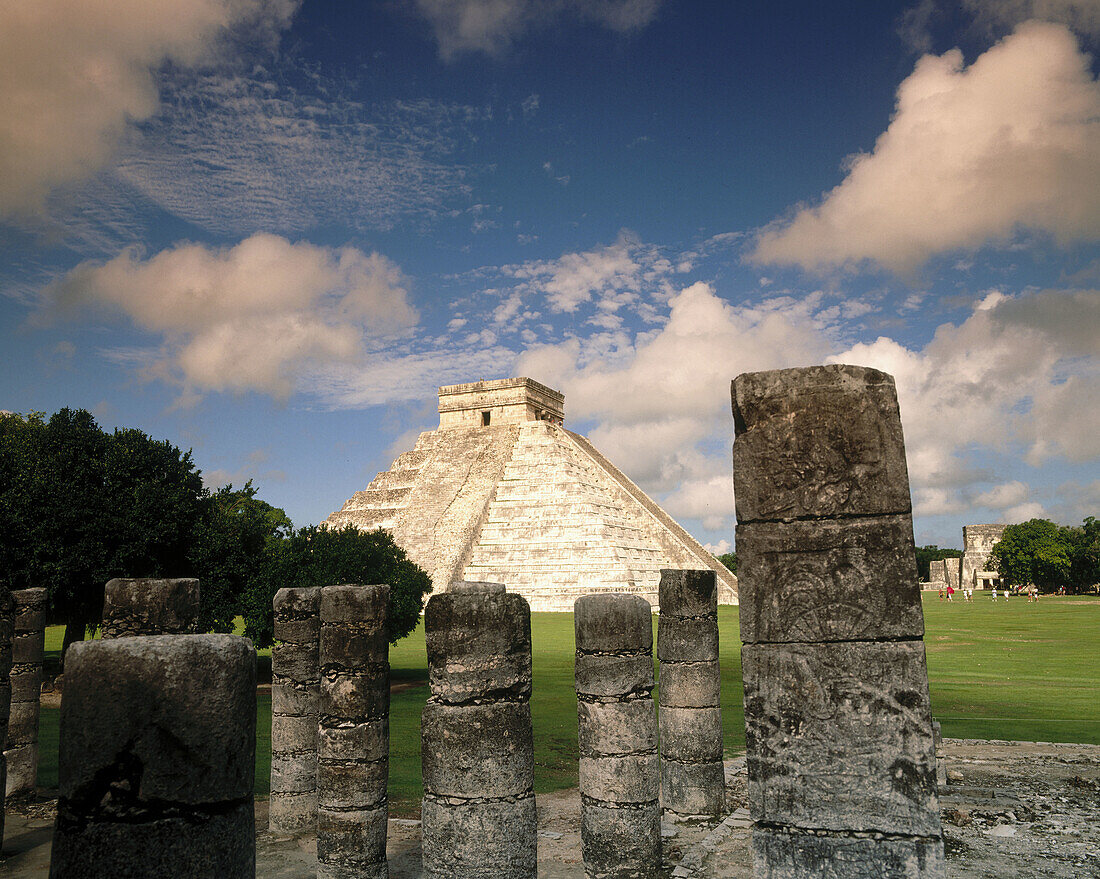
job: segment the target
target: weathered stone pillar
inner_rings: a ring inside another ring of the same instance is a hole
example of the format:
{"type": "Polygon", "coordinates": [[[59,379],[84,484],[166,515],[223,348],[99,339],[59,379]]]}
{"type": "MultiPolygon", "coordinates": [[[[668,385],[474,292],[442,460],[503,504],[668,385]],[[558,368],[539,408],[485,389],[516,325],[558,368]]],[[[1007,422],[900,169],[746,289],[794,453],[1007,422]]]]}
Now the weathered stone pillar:
{"type": "Polygon", "coordinates": [[[943,847],[937,799],[929,698],[905,456],[894,384],[890,376],[872,369],[840,365],[740,375],[733,383],[734,459],[746,739],[756,876],[765,879],[829,877],[943,877],[943,847]]]}
{"type": "Polygon", "coordinates": [[[14,632],[12,641],[11,708],[4,755],[7,766],[6,793],[8,797],[35,796],[38,759],[38,736],[43,665],[45,618],[48,593],[42,587],[13,591],[14,607],[14,632]]]}
{"type": "MultiPolygon", "coordinates": [[[[11,593],[5,584],[0,583],[0,740],[6,741],[9,726],[11,695],[12,646],[14,627],[14,604],[11,593]]],[[[6,780],[6,758],[0,753],[0,846],[3,841],[6,780]]]]}
{"type": "Polygon", "coordinates": [[[535,879],[537,866],[536,811],[533,789],[533,736],[529,701],[531,690],[530,608],[523,596],[507,592],[502,584],[455,582],[449,591],[431,596],[425,611],[425,631],[431,695],[423,711],[421,728],[424,795],[422,806],[422,860],[425,879],[535,879]]]}
{"type": "Polygon", "coordinates": [[[388,873],[386,856],[387,816],[389,674],[387,605],[389,586],[348,584],[322,588],[320,595],[320,723],[318,749],[318,879],[386,879],[388,873]]]}
{"type": "Polygon", "coordinates": [[[660,607],[658,636],[660,728],[661,798],[663,810],[679,815],[719,815],[724,808],[725,790],[718,651],[717,592],[716,576],[713,571],[663,569],[661,573],[659,592],[660,607]]]}
{"type": "Polygon", "coordinates": [[[660,868],[661,857],[657,721],[652,698],[653,679],[651,606],[642,596],[621,594],[593,594],[576,599],[574,606],[576,656],[575,673],[578,707],[582,853],[587,879],[655,879],[660,868]]]}
{"type": "Polygon", "coordinates": [[[249,640],[227,634],[185,636],[167,635],[74,643],[66,657],[65,688],[60,717],[59,799],[49,876],[59,879],[116,879],[121,876],[224,877],[255,879],[254,777],[256,704],[256,654],[249,640]]]}
{"type": "Polygon", "coordinates": [[[273,601],[275,644],[272,649],[272,708],[269,828],[273,833],[294,834],[317,829],[317,783],[320,676],[319,654],[320,622],[319,610],[320,588],[285,588],[277,591],[273,601]]]}
{"type": "Polygon", "coordinates": [[[198,620],[200,593],[199,580],[188,578],[166,579],[138,578],[115,578],[106,583],[102,624],[102,639],[109,639],[128,636],[170,634],[189,634],[195,632],[198,620]]]}

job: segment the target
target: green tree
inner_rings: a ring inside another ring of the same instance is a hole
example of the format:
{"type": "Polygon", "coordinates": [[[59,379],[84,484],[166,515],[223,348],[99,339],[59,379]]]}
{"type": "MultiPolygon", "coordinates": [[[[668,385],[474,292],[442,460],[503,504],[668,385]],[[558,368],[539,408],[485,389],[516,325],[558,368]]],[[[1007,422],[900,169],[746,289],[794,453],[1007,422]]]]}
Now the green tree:
{"type": "Polygon", "coordinates": [[[1041,590],[1051,590],[1070,585],[1072,541],[1070,530],[1044,519],[1032,519],[1026,522],[1006,527],[1001,539],[992,549],[991,560],[1006,583],[1011,586],[1037,585],[1041,590]]]}
{"type": "Polygon", "coordinates": [[[737,561],[737,556],[735,552],[730,552],[717,556],[717,559],[726,567],[731,571],[729,572],[736,574],[738,562],[737,561]]]}
{"type": "Polygon", "coordinates": [[[390,638],[392,644],[409,634],[416,627],[425,597],[431,590],[430,577],[412,562],[386,531],[363,531],[349,525],[341,529],[308,526],[270,544],[264,565],[249,591],[245,607],[245,633],[259,648],[273,643],[273,601],[276,590],[286,587],[300,588],[344,583],[385,584],[390,586],[389,609],[390,638]]]}
{"type": "Polygon", "coordinates": [[[228,484],[207,497],[191,535],[188,557],[189,569],[200,579],[201,595],[199,626],[201,631],[232,632],[235,615],[244,614],[246,598],[263,568],[267,554],[290,533],[293,524],[284,511],[256,498],[256,491],[249,480],[241,490],[228,484]]]}
{"type": "Polygon", "coordinates": [[[1084,591],[1100,583],[1100,520],[1090,516],[1086,517],[1081,527],[1071,529],[1071,569],[1070,580],[1075,591],[1084,591]]]}
{"type": "Polygon", "coordinates": [[[84,637],[87,630],[100,622],[105,581],[118,576],[181,576],[190,573],[187,550],[207,492],[189,456],[167,442],[154,440],[139,430],[128,429],[106,434],[87,411],[64,408],[45,421],[41,416],[4,416],[0,421],[0,532],[4,534],[4,574],[12,587],[43,586],[48,590],[53,618],[66,622],[64,647],[84,637]]]}
{"type": "Polygon", "coordinates": [[[936,545],[926,545],[915,549],[919,580],[928,581],[930,577],[930,562],[947,558],[959,558],[963,557],[963,551],[955,549],[941,548],[936,545]]]}

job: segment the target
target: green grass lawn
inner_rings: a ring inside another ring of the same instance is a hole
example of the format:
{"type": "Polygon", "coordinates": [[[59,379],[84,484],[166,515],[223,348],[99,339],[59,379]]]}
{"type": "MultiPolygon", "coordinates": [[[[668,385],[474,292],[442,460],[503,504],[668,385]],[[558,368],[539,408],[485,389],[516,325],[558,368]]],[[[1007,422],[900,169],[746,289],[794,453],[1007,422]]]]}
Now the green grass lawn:
{"type": "MultiPolygon", "coordinates": [[[[1100,743],[1100,598],[1046,598],[1033,605],[1020,598],[994,604],[982,593],[969,606],[960,600],[940,603],[934,593],[925,599],[926,639],[933,710],[948,737],[1100,743]]],[[[577,782],[576,700],[573,690],[573,620],[570,614],[535,613],[532,617],[534,681],[531,707],[535,732],[536,790],[542,792],[574,786],[577,782]]],[[[420,789],[419,716],[428,692],[423,631],[421,627],[390,650],[392,681],[398,688],[391,698],[390,802],[392,815],[409,815],[419,810],[420,789]]],[[[743,751],[744,739],[737,608],[720,608],[723,728],[727,753],[743,751]]],[[[257,795],[267,795],[270,770],[270,697],[261,694],[257,703],[257,795]]],[[[39,786],[56,788],[57,710],[43,710],[39,786]]],[[[47,650],[60,650],[61,627],[47,632],[47,650]]],[[[270,677],[270,651],[260,651],[260,680],[270,677]]]]}

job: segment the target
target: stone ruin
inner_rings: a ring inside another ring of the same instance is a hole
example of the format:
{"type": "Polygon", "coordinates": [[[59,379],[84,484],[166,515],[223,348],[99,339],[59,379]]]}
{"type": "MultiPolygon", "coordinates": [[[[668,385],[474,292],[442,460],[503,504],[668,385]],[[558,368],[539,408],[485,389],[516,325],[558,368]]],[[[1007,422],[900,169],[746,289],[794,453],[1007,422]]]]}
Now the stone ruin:
{"type": "Polygon", "coordinates": [[[956,562],[960,567],[959,576],[964,588],[981,589],[1001,588],[1003,582],[998,571],[989,569],[989,561],[993,547],[1002,537],[1006,526],[1002,524],[963,525],[963,539],[964,553],[962,558],[956,562]]]}
{"type": "MultiPolygon", "coordinates": [[[[897,877],[941,879],[943,847],[936,800],[936,768],[903,446],[892,379],[871,369],[835,366],[744,375],[733,382],[738,543],[744,573],[741,624],[749,792],[757,877],[897,877]]],[[[175,627],[189,632],[197,611],[197,582],[179,580],[113,587],[108,624],[120,635],[124,619],[141,621],[118,637],[71,647],[61,719],[60,791],[51,876],[254,876],[255,651],[246,639],[224,635],[148,634],[175,627]]],[[[590,879],[656,878],[661,866],[660,817],[717,816],[724,812],[716,580],[713,570],[665,569],[659,579],[660,711],[653,706],[652,620],[649,602],[637,594],[596,593],[575,600],[583,868],[590,879]]],[[[530,607],[526,599],[493,582],[457,582],[428,601],[425,624],[430,693],[422,718],[422,864],[432,879],[535,878],[538,857],[532,759],[530,607]]],[[[348,585],[278,592],[274,604],[278,644],[273,651],[271,828],[277,832],[318,834],[318,877],[386,876],[388,732],[387,587],[348,585]]],[[[14,605],[5,592],[0,601],[0,708],[5,721],[14,605]]]]}
{"type": "Polygon", "coordinates": [[[13,591],[13,619],[11,649],[10,694],[10,716],[4,750],[7,777],[5,791],[6,797],[33,797],[36,790],[41,685],[43,680],[44,638],[47,595],[43,587],[13,591]]]}
{"type": "Polygon", "coordinates": [[[942,879],[944,852],[937,798],[936,767],[904,445],[893,379],[875,370],[848,365],[739,375],[733,384],[734,464],[741,599],[740,617],[749,794],[756,876],[765,879],[899,876],[942,879]]]}
{"type": "Polygon", "coordinates": [[[413,449],[400,455],[389,468],[327,518],[326,525],[386,529],[414,562],[430,574],[437,593],[454,581],[498,581],[525,598],[533,611],[572,611],[576,597],[601,591],[637,593],[656,605],[661,568],[714,570],[721,604],[736,604],[737,579],[583,436],[564,428],[564,395],[527,377],[444,386],[439,389],[439,429],[421,433],[413,449]]]}

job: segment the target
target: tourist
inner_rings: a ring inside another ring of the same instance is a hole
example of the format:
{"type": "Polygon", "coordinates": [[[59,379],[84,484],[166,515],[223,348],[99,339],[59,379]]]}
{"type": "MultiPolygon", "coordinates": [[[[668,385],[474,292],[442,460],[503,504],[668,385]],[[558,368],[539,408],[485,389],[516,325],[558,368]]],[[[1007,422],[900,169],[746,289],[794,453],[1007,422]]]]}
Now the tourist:
{"type": "Polygon", "coordinates": [[[939,600],[942,601],[944,600],[944,590],[942,586],[939,589],[939,600]]]}
{"type": "Polygon", "coordinates": [[[954,590],[953,586],[949,585],[947,589],[947,601],[950,602],[953,600],[954,590]]]}
{"type": "Polygon", "coordinates": [[[992,590],[992,601],[996,602],[998,599],[998,591],[996,587],[995,586],[992,590]]]}

